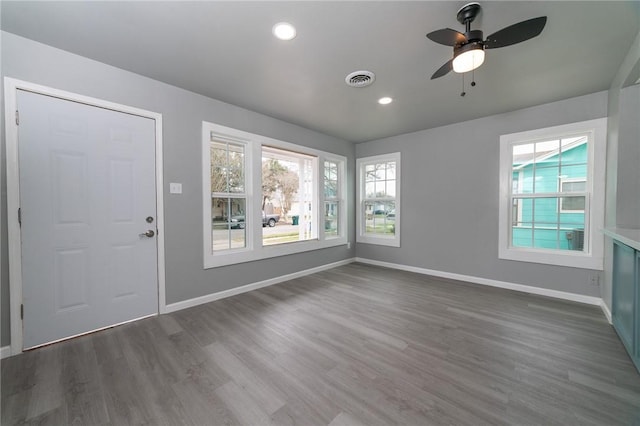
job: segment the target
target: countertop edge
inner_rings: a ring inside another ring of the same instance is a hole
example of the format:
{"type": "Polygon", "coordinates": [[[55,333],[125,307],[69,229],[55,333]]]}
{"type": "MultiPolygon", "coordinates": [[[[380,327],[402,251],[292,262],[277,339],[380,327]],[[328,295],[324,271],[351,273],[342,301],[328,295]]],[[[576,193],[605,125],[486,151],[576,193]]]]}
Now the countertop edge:
{"type": "Polygon", "coordinates": [[[601,230],[604,234],[629,246],[637,250],[640,250],[640,229],[618,228],[605,228],[601,230]]]}

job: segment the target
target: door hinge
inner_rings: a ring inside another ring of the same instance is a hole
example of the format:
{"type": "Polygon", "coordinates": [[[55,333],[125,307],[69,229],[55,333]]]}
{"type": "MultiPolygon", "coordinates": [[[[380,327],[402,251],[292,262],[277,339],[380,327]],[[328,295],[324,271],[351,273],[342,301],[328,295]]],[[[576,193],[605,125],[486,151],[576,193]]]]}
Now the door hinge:
{"type": "Polygon", "coordinates": [[[21,228],[21,208],[18,208],[18,219],[19,225],[21,228]]]}
{"type": "Polygon", "coordinates": [[[19,125],[19,112],[17,109],[15,112],[15,117],[16,125],[19,125]]]}
{"type": "Polygon", "coordinates": [[[24,305],[22,304],[21,303],[20,312],[21,319],[24,319],[24,305]]]}

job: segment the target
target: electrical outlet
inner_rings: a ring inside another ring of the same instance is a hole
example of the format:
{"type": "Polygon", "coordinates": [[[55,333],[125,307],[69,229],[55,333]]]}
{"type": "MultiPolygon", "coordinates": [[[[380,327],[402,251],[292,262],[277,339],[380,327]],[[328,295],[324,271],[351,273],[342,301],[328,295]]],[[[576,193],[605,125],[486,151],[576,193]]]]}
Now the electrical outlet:
{"type": "Polygon", "coordinates": [[[347,245],[347,249],[351,249],[351,242],[348,242],[347,245]]]}
{"type": "Polygon", "coordinates": [[[600,279],[599,274],[594,274],[591,274],[589,278],[590,285],[594,286],[599,287],[600,283],[600,279]]]}

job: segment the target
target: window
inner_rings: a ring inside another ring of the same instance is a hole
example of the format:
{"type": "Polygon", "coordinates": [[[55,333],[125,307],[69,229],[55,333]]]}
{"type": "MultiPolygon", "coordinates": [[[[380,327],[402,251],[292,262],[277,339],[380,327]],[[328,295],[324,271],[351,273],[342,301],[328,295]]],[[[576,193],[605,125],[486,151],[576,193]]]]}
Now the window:
{"type": "Polygon", "coordinates": [[[315,222],[316,210],[314,192],[314,171],[317,167],[318,157],[267,146],[262,146],[262,209],[264,217],[262,245],[273,245],[299,241],[311,240],[317,237],[315,222]]]}
{"type": "Polygon", "coordinates": [[[602,269],[603,263],[602,237],[598,231],[603,225],[606,118],[556,127],[502,136],[500,151],[500,239],[499,258],[597,269],[602,269]]]}
{"type": "Polygon", "coordinates": [[[339,224],[341,218],[340,212],[341,208],[340,204],[341,196],[339,183],[341,180],[339,163],[336,161],[324,161],[324,228],[326,238],[337,238],[340,234],[339,224]]]}
{"type": "Polygon", "coordinates": [[[246,211],[247,187],[245,180],[245,144],[238,142],[230,142],[214,135],[209,144],[210,166],[210,187],[212,250],[221,251],[237,249],[246,247],[246,235],[244,227],[244,216],[246,211]],[[242,221],[238,223],[239,217],[243,217],[242,221]]]}
{"type": "Polygon", "coordinates": [[[345,178],[346,157],[336,155],[209,123],[203,121],[203,189],[204,263],[205,268],[227,265],[329,247],[347,243],[346,223],[345,178]]]}
{"type": "Polygon", "coordinates": [[[358,228],[357,241],[360,242],[400,247],[400,153],[384,155],[357,159],[358,179],[358,228]]]}

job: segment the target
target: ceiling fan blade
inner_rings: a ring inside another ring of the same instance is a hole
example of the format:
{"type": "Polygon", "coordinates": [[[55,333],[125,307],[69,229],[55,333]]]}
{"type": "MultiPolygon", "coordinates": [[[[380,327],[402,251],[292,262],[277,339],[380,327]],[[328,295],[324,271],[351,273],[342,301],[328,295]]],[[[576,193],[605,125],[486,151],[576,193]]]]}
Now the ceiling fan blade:
{"type": "Polygon", "coordinates": [[[461,44],[467,41],[465,35],[455,30],[449,28],[445,28],[431,32],[426,35],[429,39],[437,43],[442,44],[448,46],[454,46],[457,44],[461,44]]]}
{"type": "Polygon", "coordinates": [[[522,42],[535,37],[541,33],[545,26],[547,19],[546,15],[517,23],[489,35],[484,43],[486,49],[505,47],[522,42]]]}
{"type": "Polygon", "coordinates": [[[452,59],[448,61],[442,66],[431,76],[431,80],[441,77],[447,74],[451,71],[453,67],[452,68],[453,59],[452,59]]]}

